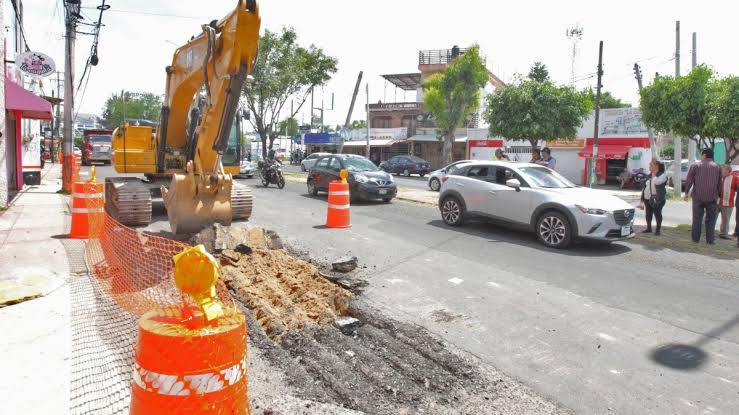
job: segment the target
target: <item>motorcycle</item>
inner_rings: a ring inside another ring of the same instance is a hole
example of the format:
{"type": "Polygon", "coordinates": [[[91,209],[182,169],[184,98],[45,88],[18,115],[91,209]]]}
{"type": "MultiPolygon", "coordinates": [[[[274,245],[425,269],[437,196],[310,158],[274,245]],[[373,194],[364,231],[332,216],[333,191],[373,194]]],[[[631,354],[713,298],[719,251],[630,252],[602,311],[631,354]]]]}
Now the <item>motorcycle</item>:
{"type": "Polygon", "coordinates": [[[271,184],[276,184],[279,189],[284,188],[285,184],[285,180],[283,176],[281,167],[279,162],[275,161],[259,161],[259,168],[261,181],[263,186],[267,187],[271,184]]]}

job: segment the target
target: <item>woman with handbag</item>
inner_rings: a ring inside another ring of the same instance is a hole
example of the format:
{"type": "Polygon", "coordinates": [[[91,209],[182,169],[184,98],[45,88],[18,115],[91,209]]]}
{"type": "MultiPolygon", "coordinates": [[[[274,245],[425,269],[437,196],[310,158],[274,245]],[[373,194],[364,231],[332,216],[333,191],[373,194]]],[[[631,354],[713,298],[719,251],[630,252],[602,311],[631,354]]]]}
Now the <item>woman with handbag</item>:
{"type": "Polygon", "coordinates": [[[647,227],[642,233],[652,233],[652,217],[654,216],[656,220],[656,228],[654,233],[657,237],[661,234],[662,214],[662,210],[666,203],[666,191],[667,177],[664,164],[654,158],[649,164],[650,175],[644,186],[641,197],[640,209],[645,209],[647,227]]]}

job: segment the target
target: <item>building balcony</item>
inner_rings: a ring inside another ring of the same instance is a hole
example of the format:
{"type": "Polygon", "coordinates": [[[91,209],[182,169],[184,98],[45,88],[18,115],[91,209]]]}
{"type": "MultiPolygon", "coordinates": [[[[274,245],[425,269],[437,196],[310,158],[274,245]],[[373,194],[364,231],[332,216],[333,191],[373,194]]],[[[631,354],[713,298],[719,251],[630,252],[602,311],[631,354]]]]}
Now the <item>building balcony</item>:
{"type": "Polygon", "coordinates": [[[423,110],[423,103],[415,102],[401,102],[397,103],[385,103],[369,104],[370,111],[375,112],[391,112],[395,111],[412,112],[418,112],[423,110]]]}
{"type": "Polygon", "coordinates": [[[455,46],[451,49],[431,50],[425,50],[419,51],[419,67],[426,65],[447,65],[459,56],[465,53],[468,49],[455,46]]]}

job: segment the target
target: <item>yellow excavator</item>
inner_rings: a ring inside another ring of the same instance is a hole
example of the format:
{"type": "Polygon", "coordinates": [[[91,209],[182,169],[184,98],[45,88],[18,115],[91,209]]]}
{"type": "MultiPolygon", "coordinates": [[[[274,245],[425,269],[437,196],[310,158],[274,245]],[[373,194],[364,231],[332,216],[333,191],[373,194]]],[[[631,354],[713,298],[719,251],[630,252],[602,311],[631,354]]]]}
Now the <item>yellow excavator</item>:
{"type": "Polygon", "coordinates": [[[175,51],[171,66],[166,67],[166,94],[158,125],[134,125],[127,121],[113,133],[114,163],[116,172],[142,174],[145,178],[127,176],[105,178],[106,211],[119,222],[129,225],[145,225],[151,223],[152,199],[160,194],[166,207],[172,232],[176,234],[197,232],[214,223],[230,225],[233,219],[248,219],[252,209],[252,196],[249,187],[234,182],[230,173],[238,174],[240,157],[236,157],[236,168],[224,169],[224,155],[229,155],[229,143],[239,143],[241,115],[238,110],[241,91],[256,61],[260,26],[259,10],[255,0],[238,0],[237,8],[221,20],[202,25],[202,32],[175,51]]]}

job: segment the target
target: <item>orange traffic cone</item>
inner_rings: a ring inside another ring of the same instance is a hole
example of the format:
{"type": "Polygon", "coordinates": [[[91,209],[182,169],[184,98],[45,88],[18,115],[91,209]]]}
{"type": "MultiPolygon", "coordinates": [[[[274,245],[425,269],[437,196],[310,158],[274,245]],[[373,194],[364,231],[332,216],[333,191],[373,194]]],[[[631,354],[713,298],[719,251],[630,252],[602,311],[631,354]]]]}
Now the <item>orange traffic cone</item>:
{"type": "Polygon", "coordinates": [[[78,182],[73,183],[72,220],[70,232],[67,238],[76,239],[86,239],[98,236],[99,226],[102,222],[102,217],[104,214],[104,192],[102,183],[78,182]]]}
{"type": "Polygon", "coordinates": [[[215,259],[201,245],[185,250],[174,257],[174,277],[177,288],[184,294],[188,294],[191,298],[180,307],[174,306],[154,309],[144,314],[139,321],[138,342],[134,359],[134,369],[130,411],[130,415],[189,414],[228,414],[249,415],[250,411],[247,391],[246,324],[244,315],[236,308],[224,305],[216,298],[216,287],[219,266],[215,259]]]}
{"type": "Polygon", "coordinates": [[[334,181],[329,183],[328,198],[328,206],[326,227],[331,228],[347,228],[351,227],[350,216],[350,191],[345,174],[346,170],[342,170],[342,181],[334,181]]]}

